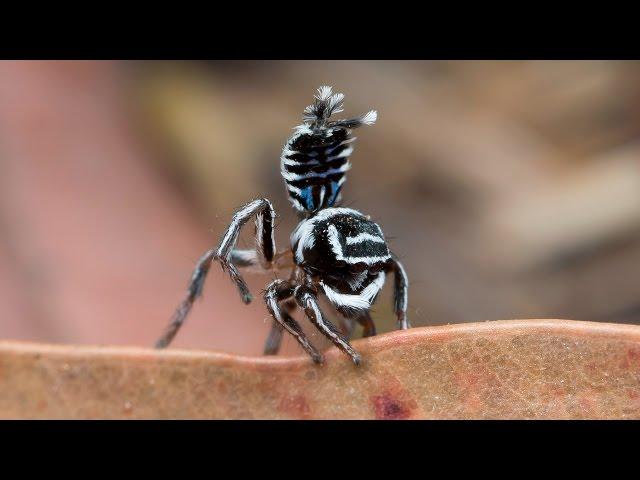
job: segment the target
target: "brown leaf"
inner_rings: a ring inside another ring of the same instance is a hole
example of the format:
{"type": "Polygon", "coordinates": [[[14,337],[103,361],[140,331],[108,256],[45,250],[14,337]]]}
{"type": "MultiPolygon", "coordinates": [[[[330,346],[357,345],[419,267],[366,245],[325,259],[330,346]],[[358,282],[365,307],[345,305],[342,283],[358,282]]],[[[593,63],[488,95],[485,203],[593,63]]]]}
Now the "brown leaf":
{"type": "Polygon", "coordinates": [[[355,341],[354,345],[363,355],[363,366],[356,367],[336,349],[326,351],[326,365],[318,367],[307,357],[288,358],[246,357],[206,351],[171,350],[159,351],[141,348],[46,345],[0,341],[0,418],[308,418],[403,419],[434,418],[640,418],[640,326],[557,320],[517,320],[418,328],[355,341]]]}

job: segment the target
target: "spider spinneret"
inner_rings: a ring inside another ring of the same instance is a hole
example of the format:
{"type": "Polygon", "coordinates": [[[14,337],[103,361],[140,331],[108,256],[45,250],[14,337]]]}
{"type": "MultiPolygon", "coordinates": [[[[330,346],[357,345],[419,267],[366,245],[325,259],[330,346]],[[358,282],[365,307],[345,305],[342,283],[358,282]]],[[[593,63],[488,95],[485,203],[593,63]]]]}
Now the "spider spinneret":
{"type": "MultiPolygon", "coordinates": [[[[331,121],[331,116],[342,111],[344,94],[332,92],[331,87],[324,86],[319,88],[312,105],[305,108],[301,125],[294,128],[294,133],[285,144],[281,157],[281,171],[291,203],[302,219],[291,236],[292,271],[288,280],[276,279],[265,289],[264,298],[267,308],[275,321],[265,345],[265,354],[277,354],[284,330],[294,337],[316,363],[323,363],[323,357],[311,343],[291,313],[299,306],[312,323],[356,364],[360,364],[360,356],[348,342],[355,322],[363,326],[363,336],[372,336],[377,332],[369,311],[383,287],[387,273],[394,275],[394,308],[399,329],[409,328],[407,314],[408,279],[402,265],[388,247],[381,228],[368,217],[354,209],[335,206],[340,201],[342,188],[351,165],[349,161],[355,138],[351,136],[353,128],[375,123],[378,114],[374,110],[355,118],[331,121]],[[323,293],[342,318],[341,330],[325,317],[318,304],[319,294],[323,293]]],[[[184,321],[196,298],[201,295],[206,276],[213,260],[219,261],[237,287],[244,302],[249,303],[253,299],[239,271],[242,267],[259,266],[266,270],[275,269],[276,251],[274,232],[275,211],[269,199],[257,199],[245,205],[236,212],[218,247],[207,251],[200,259],[192,275],[187,294],[156,346],[161,349],[169,344],[184,321]],[[242,226],[255,215],[256,250],[241,250],[235,248],[242,226]]]]}

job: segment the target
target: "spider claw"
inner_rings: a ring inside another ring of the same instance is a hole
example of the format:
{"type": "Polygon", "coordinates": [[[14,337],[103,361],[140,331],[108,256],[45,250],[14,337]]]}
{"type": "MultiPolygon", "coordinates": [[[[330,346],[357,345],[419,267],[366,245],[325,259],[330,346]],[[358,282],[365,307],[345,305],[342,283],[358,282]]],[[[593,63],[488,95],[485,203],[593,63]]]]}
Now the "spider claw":
{"type": "Polygon", "coordinates": [[[253,301],[253,296],[250,292],[246,291],[248,292],[242,292],[241,294],[241,298],[243,303],[248,305],[249,304],[253,301]]]}
{"type": "Polygon", "coordinates": [[[350,355],[353,362],[356,366],[359,366],[361,363],[361,358],[359,354],[358,353],[354,353],[350,355]]]}

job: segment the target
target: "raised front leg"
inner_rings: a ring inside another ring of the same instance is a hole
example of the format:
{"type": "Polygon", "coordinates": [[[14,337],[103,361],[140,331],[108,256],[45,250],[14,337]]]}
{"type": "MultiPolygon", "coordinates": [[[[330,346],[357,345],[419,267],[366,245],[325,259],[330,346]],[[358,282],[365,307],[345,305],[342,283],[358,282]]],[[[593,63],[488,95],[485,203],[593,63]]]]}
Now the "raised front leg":
{"type": "Polygon", "coordinates": [[[312,358],[314,362],[319,364],[323,362],[323,357],[310,342],[304,333],[298,322],[282,309],[281,303],[291,297],[294,291],[294,286],[289,282],[282,280],[276,280],[267,287],[264,296],[265,302],[270,313],[276,322],[296,339],[302,347],[312,358]]]}
{"type": "Polygon", "coordinates": [[[276,249],[274,237],[274,230],[275,212],[270,201],[266,199],[259,199],[248,203],[235,213],[230,224],[221,241],[216,255],[223,269],[228,271],[230,277],[239,290],[242,301],[247,304],[252,301],[252,295],[233,261],[233,253],[242,227],[252,216],[256,215],[256,252],[260,261],[264,268],[268,268],[272,264],[276,249]]]}
{"type": "Polygon", "coordinates": [[[311,322],[317,327],[319,331],[335,344],[338,348],[351,357],[353,364],[360,365],[360,356],[351,346],[348,341],[331,322],[324,317],[317,302],[317,298],[311,289],[304,286],[299,286],[294,290],[294,295],[299,306],[304,309],[305,313],[311,322]]]}
{"type": "Polygon", "coordinates": [[[411,326],[407,317],[408,299],[408,288],[409,282],[404,268],[395,255],[392,255],[391,271],[394,273],[394,311],[396,315],[398,329],[409,329],[411,326]]]}
{"type": "Polygon", "coordinates": [[[217,249],[208,250],[199,260],[193,273],[188,287],[186,297],[178,307],[164,333],[156,343],[156,348],[163,348],[169,345],[184,322],[196,299],[201,296],[207,274],[213,260],[218,260],[222,266],[223,270],[227,270],[232,280],[237,285],[243,303],[251,303],[252,296],[244,280],[238,271],[238,267],[250,266],[259,263],[266,268],[270,266],[273,261],[276,249],[273,233],[274,227],[275,213],[271,204],[268,199],[259,199],[248,203],[238,210],[235,214],[217,249]],[[241,228],[253,215],[256,215],[256,250],[234,250],[241,228]]]}

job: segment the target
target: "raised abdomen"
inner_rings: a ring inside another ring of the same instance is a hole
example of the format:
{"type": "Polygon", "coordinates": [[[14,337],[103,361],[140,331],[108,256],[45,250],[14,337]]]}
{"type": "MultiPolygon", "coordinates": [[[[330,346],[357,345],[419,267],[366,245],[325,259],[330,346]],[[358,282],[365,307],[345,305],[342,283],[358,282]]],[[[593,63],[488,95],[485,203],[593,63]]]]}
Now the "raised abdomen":
{"type": "Polygon", "coordinates": [[[284,147],[281,158],[281,170],[291,202],[297,210],[312,212],[325,208],[330,207],[339,201],[341,188],[346,178],[345,174],[350,169],[349,155],[354,151],[350,143],[355,139],[349,135],[349,131],[343,128],[329,129],[321,134],[314,133],[310,128],[304,126],[298,128],[294,134],[284,147]]]}

